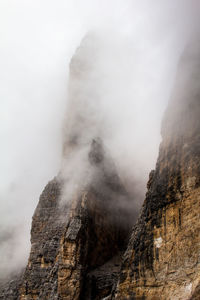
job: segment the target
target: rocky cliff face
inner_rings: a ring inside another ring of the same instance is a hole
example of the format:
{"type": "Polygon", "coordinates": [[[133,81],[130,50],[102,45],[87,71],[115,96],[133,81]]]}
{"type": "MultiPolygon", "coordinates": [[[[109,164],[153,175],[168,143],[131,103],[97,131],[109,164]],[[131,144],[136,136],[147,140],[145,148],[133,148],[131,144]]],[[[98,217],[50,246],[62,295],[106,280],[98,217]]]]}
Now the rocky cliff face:
{"type": "MultiPolygon", "coordinates": [[[[181,300],[200,299],[200,194],[200,46],[196,45],[186,51],[181,61],[173,93],[163,121],[162,130],[162,139],[156,169],[150,173],[148,189],[141,213],[129,239],[129,235],[134,211],[128,210],[130,200],[100,139],[86,140],[87,148],[80,133],[92,125],[93,120],[89,117],[89,123],[80,117],[80,110],[75,117],[71,117],[66,128],[66,138],[64,146],[64,155],[69,156],[81,147],[88,149],[86,158],[87,164],[92,171],[92,177],[88,180],[78,189],[74,189],[69,201],[62,201],[66,196],[66,185],[70,183],[70,177],[63,177],[61,173],[47,185],[42,194],[33,217],[31,236],[31,252],[27,266],[21,276],[4,286],[0,295],[0,299],[21,300],[35,299],[40,300],[58,300],[146,299],[181,300]]],[[[82,59],[72,63],[73,74],[79,82],[85,75],[84,69],[88,71],[88,64],[82,69],[82,59]]],[[[78,97],[83,94],[84,90],[78,92],[72,83],[71,93],[78,97]]],[[[73,173],[80,170],[73,169],[73,173]]]]}
{"type": "Polygon", "coordinates": [[[200,47],[194,47],[187,49],[181,61],[172,98],[165,115],[162,128],[162,141],[155,171],[151,171],[148,186],[148,192],[138,221],[133,230],[129,245],[125,253],[123,265],[118,283],[112,299],[200,299],[199,285],[200,281],[200,177],[200,54],[200,47]]]}
{"type": "Polygon", "coordinates": [[[107,171],[105,153],[99,140],[93,140],[88,157],[89,162],[96,170],[96,177],[94,171],[94,177],[95,181],[91,183],[80,192],[75,193],[72,201],[66,204],[61,204],[60,200],[63,182],[59,176],[50,182],[44,189],[33,217],[31,233],[31,251],[28,263],[25,271],[20,280],[14,281],[4,289],[1,299],[18,299],[22,300],[31,299],[61,299],[65,300],[76,299],[101,299],[105,296],[109,295],[112,287],[117,278],[121,261],[121,254],[125,247],[130,229],[130,214],[120,205],[122,200],[129,201],[129,198],[118,177],[114,170],[107,171]]]}

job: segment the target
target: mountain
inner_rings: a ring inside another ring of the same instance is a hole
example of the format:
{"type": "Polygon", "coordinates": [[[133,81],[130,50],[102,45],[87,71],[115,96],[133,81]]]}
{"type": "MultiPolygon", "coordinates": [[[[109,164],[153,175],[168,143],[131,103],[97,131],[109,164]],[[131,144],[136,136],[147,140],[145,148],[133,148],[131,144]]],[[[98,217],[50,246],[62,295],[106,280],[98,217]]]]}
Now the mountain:
{"type": "Polygon", "coordinates": [[[93,116],[92,104],[87,104],[85,100],[93,93],[93,62],[88,57],[88,49],[93,48],[93,40],[90,36],[85,38],[81,45],[77,50],[71,62],[68,89],[68,101],[67,116],[64,126],[63,157],[60,172],[53,180],[48,183],[41,195],[32,219],[31,238],[31,249],[28,263],[20,278],[16,279],[2,287],[0,299],[53,299],[99,299],[110,294],[113,285],[117,278],[121,263],[121,257],[128,242],[128,237],[134,222],[135,212],[131,204],[131,198],[122,184],[114,163],[100,136],[100,125],[93,116]]]}
{"type": "Polygon", "coordinates": [[[155,170],[150,173],[147,192],[140,216],[134,228],[125,254],[122,268],[116,290],[112,299],[200,299],[200,217],[200,93],[200,43],[195,42],[189,45],[185,51],[179,65],[177,76],[170,102],[166,111],[162,126],[162,141],[155,170]]]}
{"type": "Polygon", "coordinates": [[[88,299],[89,295],[93,293],[92,289],[93,285],[98,286],[98,292],[103,294],[109,292],[116,277],[116,271],[110,276],[110,268],[119,269],[114,266],[120,258],[120,253],[124,248],[130,228],[127,222],[127,212],[120,207],[118,202],[123,198],[129,198],[115,173],[106,174],[104,163],[104,155],[102,151],[102,146],[98,142],[94,140],[91,145],[91,150],[88,157],[92,164],[98,165],[97,170],[101,169],[102,173],[98,177],[98,183],[92,184],[79,193],[74,195],[73,201],[66,205],[60,205],[59,201],[62,189],[62,180],[57,177],[52,180],[44,189],[33,217],[31,233],[31,251],[27,267],[23,275],[23,282],[19,289],[19,299],[81,299],[88,299]],[[114,258],[114,261],[110,263],[109,270],[104,267],[105,262],[114,258]],[[102,267],[105,268],[102,273],[102,267]]]}
{"type": "MultiPolygon", "coordinates": [[[[136,213],[130,197],[118,176],[116,167],[103,142],[98,126],[94,128],[94,120],[91,113],[93,107],[85,108],[85,101],[81,102],[88,94],[88,84],[85,88],[86,82],[91,79],[93,72],[90,61],[84,60],[85,46],[80,47],[72,60],[69,93],[75,101],[70,102],[65,130],[65,139],[63,149],[63,163],[60,173],[45,187],[33,216],[31,234],[31,251],[26,269],[16,278],[1,287],[0,299],[19,300],[39,299],[44,300],[77,300],[150,299],[185,300],[200,299],[200,141],[200,42],[190,43],[181,59],[172,95],[162,123],[162,140],[155,170],[151,171],[147,186],[148,190],[138,219],[135,224],[136,213]]],[[[86,38],[86,45],[91,41],[86,38]]]]}

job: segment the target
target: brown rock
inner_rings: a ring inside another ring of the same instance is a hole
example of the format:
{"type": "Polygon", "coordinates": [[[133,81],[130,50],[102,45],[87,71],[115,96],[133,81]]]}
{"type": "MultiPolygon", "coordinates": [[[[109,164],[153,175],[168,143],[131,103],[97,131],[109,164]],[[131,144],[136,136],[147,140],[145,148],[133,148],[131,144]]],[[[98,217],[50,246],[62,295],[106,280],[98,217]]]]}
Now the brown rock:
{"type": "Polygon", "coordinates": [[[181,61],[175,86],[171,101],[165,115],[162,130],[163,139],[156,168],[150,175],[147,195],[138,221],[134,228],[124,260],[118,283],[112,299],[181,299],[200,299],[199,287],[200,281],[200,262],[199,257],[200,247],[200,125],[200,47],[199,44],[188,48],[181,61]]]}
{"type": "MultiPolygon", "coordinates": [[[[200,48],[198,42],[196,47],[188,48],[181,61],[172,99],[166,112],[162,128],[162,141],[155,171],[151,172],[147,186],[148,190],[139,218],[134,228],[121,264],[121,256],[128,239],[133,211],[127,211],[128,204],[130,199],[122,185],[113,164],[107,154],[100,139],[92,137],[87,155],[88,166],[93,170],[91,179],[79,189],[74,190],[70,201],[64,202],[60,201],[65,191],[63,178],[60,174],[45,187],[33,217],[31,233],[31,252],[25,272],[20,276],[1,288],[0,299],[21,300],[91,300],[114,299],[185,300],[200,299],[200,208],[200,111],[200,48]]],[[[93,123],[91,119],[89,123],[78,117],[78,124],[71,118],[67,127],[68,132],[64,146],[64,155],[68,155],[83,145],[81,135],[79,131],[80,127],[84,130],[93,123]]],[[[85,71],[92,68],[79,57],[78,61],[72,61],[73,71],[73,76],[78,76],[78,80],[85,76],[85,71]]],[[[72,91],[76,94],[72,83],[72,91]]]]}
{"type": "MultiPolygon", "coordinates": [[[[97,170],[98,183],[94,172],[94,181],[82,191],[75,196],[71,203],[64,206],[60,204],[60,198],[63,184],[61,179],[58,177],[48,183],[41,196],[37,207],[33,217],[31,233],[31,251],[27,267],[19,284],[14,286],[12,294],[14,299],[24,300],[31,299],[53,300],[58,299],[68,300],[73,299],[100,299],[110,293],[120,267],[120,253],[125,247],[130,229],[129,215],[127,211],[122,208],[121,203],[122,198],[128,201],[128,196],[113,169],[108,172],[106,168],[107,162],[103,148],[99,141],[93,140],[91,144],[91,150],[88,155],[88,158],[97,170]],[[88,283],[92,282],[93,287],[88,283]]],[[[8,289],[4,289],[4,299],[8,298],[8,289]]]]}

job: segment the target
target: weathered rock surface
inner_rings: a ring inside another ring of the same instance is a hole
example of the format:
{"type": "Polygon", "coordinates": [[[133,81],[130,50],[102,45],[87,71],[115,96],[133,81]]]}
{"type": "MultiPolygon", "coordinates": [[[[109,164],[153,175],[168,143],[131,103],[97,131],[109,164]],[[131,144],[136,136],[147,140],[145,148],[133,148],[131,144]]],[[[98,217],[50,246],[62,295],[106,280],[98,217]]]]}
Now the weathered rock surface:
{"type": "Polygon", "coordinates": [[[127,249],[125,253],[123,264],[116,290],[113,294],[112,299],[168,299],[173,300],[200,299],[200,292],[199,288],[200,280],[200,48],[198,44],[198,47],[188,48],[181,61],[173,94],[163,122],[162,133],[163,140],[160,147],[160,152],[155,171],[151,172],[148,184],[148,190],[141,214],[135,226],[127,249]]]}
{"type": "MultiPolygon", "coordinates": [[[[130,199],[121,183],[114,166],[99,139],[92,139],[87,154],[87,166],[92,169],[92,176],[80,189],[75,189],[69,201],[62,201],[66,196],[66,182],[60,174],[47,185],[42,194],[33,217],[31,233],[31,252],[26,269],[22,275],[0,288],[0,299],[17,300],[90,300],[116,299],[125,300],[132,299],[191,300],[200,299],[200,142],[200,48],[199,44],[187,49],[181,61],[173,94],[164,118],[162,128],[162,139],[156,169],[149,174],[148,191],[139,218],[133,229],[129,240],[128,247],[124,253],[129,236],[131,220],[135,212],[127,209],[130,199]]],[[[70,155],[80,147],[87,148],[82,139],[82,134],[92,123],[93,119],[85,120],[81,118],[78,111],[75,118],[69,119],[66,138],[63,151],[66,156],[70,155]]],[[[73,74],[79,82],[85,76],[85,71],[88,67],[81,58],[78,63],[73,61],[73,74]]],[[[78,96],[83,95],[84,89],[77,92],[76,87],[72,83],[71,94],[78,96]]],[[[80,172],[74,168],[72,172],[80,172]]]]}
{"type": "Polygon", "coordinates": [[[5,287],[1,299],[18,299],[22,300],[33,299],[49,299],[53,300],[58,299],[68,300],[73,299],[100,299],[110,293],[120,267],[120,254],[125,248],[130,230],[129,213],[120,206],[122,198],[128,200],[128,195],[121,184],[117,174],[113,173],[113,169],[107,172],[107,161],[104,157],[105,153],[102,146],[99,141],[92,140],[91,149],[88,155],[88,159],[96,170],[96,177],[94,171],[94,181],[82,191],[74,194],[74,197],[68,205],[60,204],[60,200],[62,188],[62,181],[59,176],[48,183],[43,192],[33,217],[31,233],[31,251],[28,263],[25,272],[20,280],[11,282],[10,285],[5,287]]]}
{"type": "Polygon", "coordinates": [[[19,295],[19,290],[22,283],[23,274],[24,270],[20,272],[20,274],[12,276],[12,280],[11,281],[9,277],[6,281],[6,278],[2,283],[1,281],[0,288],[0,298],[1,300],[5,299],[14,300],[18,299],[19,295]]]}

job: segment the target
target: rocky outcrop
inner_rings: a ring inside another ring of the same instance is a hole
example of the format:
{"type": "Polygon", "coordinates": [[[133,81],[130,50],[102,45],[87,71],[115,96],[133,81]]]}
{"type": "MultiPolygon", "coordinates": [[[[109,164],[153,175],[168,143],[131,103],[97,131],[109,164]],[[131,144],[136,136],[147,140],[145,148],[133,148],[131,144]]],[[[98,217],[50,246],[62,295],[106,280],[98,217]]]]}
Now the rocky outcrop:
{"type": "Polygon", "coordinates": [[[31,240],[31,251],[26,269],[20,280],[14,280],[11,284],[4,287],[0,299],[11,299],[26,300],[31,299],[52,300],[61,299],[66,300],[77,299],[90,300],[100,299],[109,295],[118,273],[121,263],[121,252],[125,249],[133,220],[134,212],[130,204],[130,198],[123,186],[118,175],[114,164],[98,135],[100,133],[98,119],[93,117],[93,103],[85,101],[93,95],[97,95],[94,86],[93,78],[94,70],[93,58],[90,57],[90,53],[97,41],[93,42],[90,36],[85,38],[82,44],[73,57],[70,66],[70,70],[67,120],[64,125],[63,160],[59,175],[46,185],[32,219],[31,240]]]}
{"type": "Polygon", "coordinates": [[[72,201],[68,203],[60,203],[63,184],[62,177],[54,178],[44,189],[33,217],[31,233],[31,251],[28,263],[20,282],[14,281],[8,287],[4,288],[2,299],[17,299],[21,300],[34,299],[50,300],[61,299],[65,300],[78,299],[100,299],[110,294],[113,284],[116,280],[121,261],[121,253],[125,248],[130,230],[130,214],[120,204],[123,199],[129,201],[129,198],[121,183],[119,178],[112,168],[107,170],[107,161],[105,152],[99,139],[92,141],[90,151],[88,154],[88,160],[94,169],[94,180],[81,191],[75,191],[72,201]]]}
{"type": "Polygon", "coordinates": [[[80,99],[88,96],[88,91],[79,82],[91,80],[92,66],[80,56],[80,48],[72,62],[72,80],[70,84],[70,95],[76,96],[78,110],[69,117],[66,128],[63,152],[64,158],[69,157],[63,166],[67,171],[67,176],[62,172],[47,185],[42,194],[33,217],[31,233],[31,252],[26,269],[23,274],[1,288],[0,299],[19,300],[107,300],[115,299],[124,300],[128,299],[195,300],[200,298],[200,173],[200,47],[198,43],[193,47],[189,47],[181,60],[173,93],[162,124],[162,139],[156,169],[150,173],[146,198],[142,207],[141,213],[129,239],[130,228],[134,221],[134,210],[131,210],[130,199],[101,140],[93,137],[96,131],[92,131],[83,139],[84,132],[93,125],[91,110],[84,109],[84,101],[79,105],[80,99]],[[67,188],[72,182],[71,177],[76,179],[79,185],[73,185],[72,193],[67,188]],[[79,165],[70,163],[76,157],[83,158],[79,165]],[[73,174],[80,173],[83,183],[73,174]],[[86,115],[81,115],[83,109],[86,115]]]}
{"type": "Polygon", "coordinates": [[[2,300],[6,299],[13,300],[19,299],[20,288],[22,284],[23,280],[23,276],[24,270],[21,270],[20,274],[16,275],[12,275],[12,279],[8,278],[4,280],[1,282],[0,287],[0,299],[2,300]]]}
{"type": "Polygon", "coordinates": [[[181,61],[174,90],[171,101],[166,112],[162,127],[162,141],[155,171],[151,171],[148,186],[148,190],[139,219],[133,230],[129,244],[124,256],[123,265],[118,283],[111,299],[185,299],[200,299],[199,287],[200,281],[200,177],[200,62],[200,49],[199,44],[187,49],[181,61]]]}

